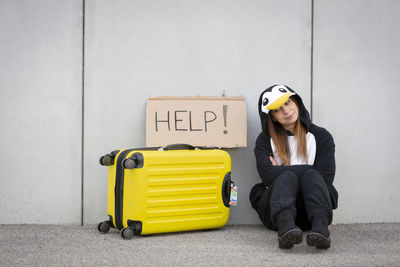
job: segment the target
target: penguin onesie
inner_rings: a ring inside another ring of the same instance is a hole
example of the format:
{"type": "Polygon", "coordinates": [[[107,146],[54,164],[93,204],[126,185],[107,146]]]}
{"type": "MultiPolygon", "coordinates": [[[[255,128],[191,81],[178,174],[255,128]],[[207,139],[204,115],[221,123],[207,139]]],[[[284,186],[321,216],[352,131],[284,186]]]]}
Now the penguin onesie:
{"type": "Polygon", "coordinates": [[[278,231],[279,248],[291,248],[295,244],[302,242],[302,231],[309,231],[307,235],[307,244],[319,248],[330,248],[330,243],[328,227],[332,221],[332,210],[337,208],[338,193],[333,185],[335,173],[335,144],[332,136],[327,130],[316,125],[311,122],[309,113],[305,107],[300,96],[287,86],[283,85],[274,85],[263,91],[259,98],[258,107],[262,130],[256,141],[255,152],[257,169],[262,182],[253,186],[250,193],[250,201],[252,206],[256,211],[264,225],[269,229],[278,231]],[[298,105],[298,116],[306,132],[307,158],[299,157],[297,151],[298,140],[291,132],[286,131],[289,149],[288,153],[289,164],[282,165],[274,143],[269,131],[269,124],[275,123],[267,118],[271,114],[271,110],[277,110],[290,99],[298,105]],[[275,165],[270,159],[271,155],[275,159],[275,165]]]}

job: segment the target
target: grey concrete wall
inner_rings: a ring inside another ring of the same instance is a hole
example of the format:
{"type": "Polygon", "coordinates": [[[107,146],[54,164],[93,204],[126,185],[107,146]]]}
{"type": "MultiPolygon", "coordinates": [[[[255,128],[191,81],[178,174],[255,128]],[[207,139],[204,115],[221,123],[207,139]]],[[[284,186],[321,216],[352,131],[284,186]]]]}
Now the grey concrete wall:
{"type": "Polygon", "coordinates": [[[400,82],[399,70],[400,66],[400,33],[397,28],[400,23],[400,2],[395,0],[375,1],[320,1],[315,1],[314,92],[314,117],[316,122],[327,127],[334,134],[337,148],[337,168],[336,185],[340,192],[339,209],[335,212],[336,222],[400,222],[400,196],[398,192],[400,172],[398,165],[398,154],[400,147],[398,140],[398,133],[400,129],[399,105],[400,95],[398,86],[400,82]]]}
{"type": "Polygon", "coordinates": [[[248,112],[248,148],[229,149],[232,159],[232,175],[239,188],[239,205],[232,209],[229,223],[240,224],[255,223],[259,221],[248,200],[249,188],[259,179],[255,169],[253,152],[255,139],[260,130],[257,108],[258,95],[267,85],[285,82],[300,90],[309,104],[310,38],[310,1],[254,1],[250,4],[246,0],[204,1],[157,0],[144,2],[130,1],[109,2],[87,1],[86,10],[86,39],[85,130],[85,223],[93,223],[106,218],[107,169],[98,165],[97,158],[101,155],[120,148],[145,146],[145,102],[147,98],[162,95],[189,96],[202,95],[219,97],[224,89],[229,96],[245,95],[248,112]]]}
{"type": "Polygon", "coordinates": [[[81,38],[82,34],[81,15],[81,1],[24,1],[2,0],[0,4],[0,143],[1,150],[0,171],[0,223],[56,223],[79,224],[81,220],[81,117],[82,112],[81,77],[81,38]]]}
{"type": "Polygon", "coordinates": [[[82,1],[9,1],[0,2],[0,145],[3,150],[0,163],[0,223],[81,223],[91,224],[106,219],[107,169],[98,164],[98,156],[118,148],[145,146],[145,102],[147,98],[162,95],[188,96],[193,95],[220,95],[224,89],[228,96],[244,95],[248,111],[248,148],[228,149],[232,159],[232,174],[239,188],[239,205],[231,209],[230,224],[259,224],[259,219],[250,206],[248,195],[251,186],[259,180],[255,167],[253,152],[255,139],[260,130],[257,108],[258,95],[265,87],[274,83],[287,83],[301,94],[307,107],[311,108],[311,94],[315,122],[329,129],[335,137],[337,148],[337,177],[335,183],[340,193],[340,207],[335,213],[335,222],[381,222],[400,221],[398,206],[400,198],[394,193],[399,186],[395,157],[399,146],[395,138],[399,123],[396,102],[400,97],[396,89],[399,61],[399,35],[397,30],[400,1],[314,1],[314,46],[311,46],[311,0],[263,1],[226,0],[218,1],[121,1],[85,0],[85,62],[84,97],[82,93],[82,1]],[[310,71],[312,47],[314,52],[313,76],[310,71]],[[84,154],[83,173],[81,167],[82,150],[84,154]]]}

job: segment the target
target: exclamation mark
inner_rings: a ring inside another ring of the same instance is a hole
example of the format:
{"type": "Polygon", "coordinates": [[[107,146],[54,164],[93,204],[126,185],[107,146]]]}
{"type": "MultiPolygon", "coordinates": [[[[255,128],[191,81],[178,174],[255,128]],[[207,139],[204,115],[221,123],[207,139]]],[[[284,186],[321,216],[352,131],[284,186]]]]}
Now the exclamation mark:
{"type": "MultiPolygon", "coordinates": [[[[227,115],[228,105],[223,105],[223,110],[224,124],[225,129],[227,126],[227,115]]],[[[229,133],[228,132],[226,129],[222,132],[225,134],[229,133]]]]}

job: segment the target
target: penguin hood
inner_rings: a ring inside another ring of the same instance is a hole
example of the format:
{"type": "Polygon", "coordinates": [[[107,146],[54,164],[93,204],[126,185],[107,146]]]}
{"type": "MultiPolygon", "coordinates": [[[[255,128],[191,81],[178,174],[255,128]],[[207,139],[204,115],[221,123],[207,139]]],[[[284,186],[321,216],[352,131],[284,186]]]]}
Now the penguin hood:
{"type": "Polygon", "coordinates": [[[294,90],[285,85],[273,85],[262,92],[259,98],[258,107],[259,114],[263,133],[266,137],[270,137],[268,127],[268,123],[267,119],[271,110],[277,109],[283,105],[290,97],[294,98],[298,105],[299,111],[299,115],[300,121],[305,125],[307,132],[311,123],[311,122],[309,113],[305,107],[301,98],[294,90]]]}

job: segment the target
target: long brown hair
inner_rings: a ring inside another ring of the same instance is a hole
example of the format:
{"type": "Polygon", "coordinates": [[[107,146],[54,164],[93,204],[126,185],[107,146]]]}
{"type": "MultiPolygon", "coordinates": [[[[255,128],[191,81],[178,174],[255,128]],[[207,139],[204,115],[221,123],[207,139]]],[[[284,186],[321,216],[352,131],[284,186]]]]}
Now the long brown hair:
{"type": "MultiPolygon", "coordinates": [[[[290,150],[288,140],[288,136],[286,131],[280,123],[272,120],[272,116],[271,114],[267,117],[269,133],[273,141],[279,157],[281,161],[282,165],[290,165],[290,150]]],[[[306,135],[307,133],[305,127],[300,120],[300,114],[296,123],[295,129],[293,134],[294,134],[297,140],[298,146],[297,152],[300,157],[304,159],[307,164],[307,157],[308,159],[307,150],[306,135]]],[[[295,103],[299,110],[299,105],[292,96],[291,98],[295,103]]]]}

